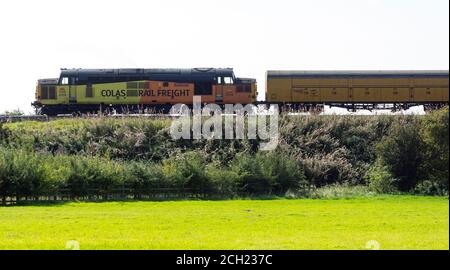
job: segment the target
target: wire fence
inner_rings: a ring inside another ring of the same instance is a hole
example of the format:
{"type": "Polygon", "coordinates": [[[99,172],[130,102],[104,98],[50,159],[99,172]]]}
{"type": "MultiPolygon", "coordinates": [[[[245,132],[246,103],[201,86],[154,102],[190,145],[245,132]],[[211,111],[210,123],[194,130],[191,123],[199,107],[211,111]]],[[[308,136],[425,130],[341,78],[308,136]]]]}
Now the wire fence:
{"type": "Polygon", "coordinates": [[[122,186],[124,187],[107,189],[99,188],[87,188],[79,189],[79,187],[67,187],[56,190],[50,194],[0,194],[0,206],[6,206],[29,203],[34,204],[50,202],[50,203],[82,201],[91,202],[114,201],[165,201],[170,200],[199,199],[228,199],[233,198],[262,197],[284,196],[285,194],[268,193],[262,194],[257,194],[244,191],[221,191],[202,188],[139,188],[122,186]]]}

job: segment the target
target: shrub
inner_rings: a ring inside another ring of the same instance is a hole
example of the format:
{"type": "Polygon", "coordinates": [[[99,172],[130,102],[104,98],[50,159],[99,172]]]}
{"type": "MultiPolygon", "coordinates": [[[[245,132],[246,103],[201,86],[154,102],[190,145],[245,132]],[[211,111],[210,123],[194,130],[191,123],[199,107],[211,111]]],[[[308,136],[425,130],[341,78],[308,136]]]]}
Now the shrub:
{"type": "Polygon", "coordinates": [[[263,153],[265,152],[260,152],[254,155],[243,154],[238,155],[231,165],[231,170],[238,175],[238,184],[241,191],[252,194],[270,194],[274,193],[283,195],[289,190],[298,190],[301,186],[306,184],[306,181],[303,168],[300,164],[291,158],[275,152],[263,153]]]}
{"type": "Polygon", "coordinates": [[[209,164],[206,169],[207,175],[212,184],[214,188],[214,192],[220,194],[230,196],[237,195],[238,193],[239,175],[235,172],[219,165],[215,164],[209,164]]]}
{"type": "Polygon", "coordinates": [[[0,189],[3,195],[12,195],[20,197],[36,196],[43,192],[45,188],[46,180],[44,168],[41,166],[42,158],[34,153],[28,153],[22,150],[17,150],[1,149],[0,154],[1,154],[0,175],[1,180],[0,189]]]}
{"type": "Polygon", "coordinates": [[[61,187],[70,188],[73,196],[91,195],[93,189],[98,189],[100,195],[111,193],[125,185],[131,187],[135,192],[157,188],[192,189],[198,192],[228,194],[248,193],[257,195],[282,194],[298,194],[314,186],[319,189],[331,185],[331,189],[338,187],[366,184],[378,192],[413,191],[429,194],[448,190],[448,146],[449,122],[448,109],[420,116],[280,116],[280,142],[275,152],[258,152],[259,140],[171,140],[169,132],[170,120],[131,118],[114,119],[110,118],[68,119],[45,122],[24,122],[0,124],[0,194],[55,194],[61,187]]]}
{"type": "Polygon", "coordinates": [[[271,153],[261,153],[257,154],[257,160],[260,162],[263,175],[269,179],[272,184],[272,188],[276,194],[284,194],[290,190],[296,191],[302,187],[309,184],[306,179],[304,172],[303,166],[292,158],[282,153],[273,152],[271,153]]]}
{"type": "Polygon", "coordinates": [[[169,188],[170,186],[165,179],[163,170],[161,165],[159,164],[143,162],[131,162],[126,164],[125,171],[125,184],[130,187],[137,192],[146,191],[156,188],[169,188]]]}
{"type": "Polygon", "coordinates": [[[420,177],[419,172],[420,166],[423,161],[423,144],[419,134],[420,121],[413,117],[404,117],[406,118],[401,118],[391,126],[388,133],[376,147],[377,155],[381,164],[394,178],[398,179],[398,187],[400,191],[411,191],[416,185],[420,177]]]}
{"type": "Polygon", "coordinates": [[[349,182],[357,182],[354,168],[345,157],[345,151],[339,150],[335,152],[330,154],[324,155],[319,155],[300,159],[304,167],[306,177],[313,185],[319,187],[324,186],[329,184],[349,182]]]}
{"type": "Polygon", "coordinates": [[[207,175],[206,170],[206,163],[205,156],[199,152],[186,152],[188,153],[179,154],[171,158],[167,159],[163,161],[163,169],[165,177],[170,181],[176,186],[182,188],[187,188],[204,193],[211,192],[214,188],[207,175]]]}
{"type": "Polygon", "coordinates": [[[25,148],[39,152],[43,151],[58,154],[78,155],[97,156],[119,160],[123,159],[128,160],[160,160],[167,155],[164,142],[169,137],[165,132],[169,122],[167,120],[129,119],[92,118],[94,119],[69,119],[52,121],[43,123],[27,122],[8,124],[11,129],[11,135],[8,141],[9,146],[21,148],[25,148]]]}
{"type": "Polygon", "coordinates": [[[95,190],[99,192],[99,195],[105,195],[112,194],[112,192],[115,187],[119,187],[123,184],[124,176],[124,167],[119,163],[99,158],[78,158],[69,158],[70,171],[67,180],[67,184],[70,189],[73,196],[78,196],[93,195],[91,190],[95,190]]]}
{"type": "Polygon", "coordinates": [[[449,194],[448,186],[443,185],[437,181],[434,181],[426,180],[421,182],[416,186],[415,191],[417,193],[422,195],[437,196],[448,196],[449,194]]]}
{"type": "Polygon", "coordinates": [[[440,189],[444,189],[448,191],[449,185],[449,110],[447,108],[442,110],[429,113],[422,119],[420,133],[421,138],[424,144],[423,161],[420,167],[420,174],[423,179],[427,179],[427,181],[422,183],[420,189],[427,189],[432,186],[440,189]]]}
{"type": "Polygon", "coordinates": [[[5,144],[5,142],[9,135],[9,131],[8,129],[4,127],[3,123],[0,123],[0,147],[3,144],[5,144]]]}
{"type": "Polygon", "coordinates": [[[301,116],[291,117],[282,117],[280,128],[281,138],[279,147],[283,153],[286,153],[298,160],[302,162],[307,178],[311,180],[316,186],[322,186],[327,184],[348,182],[354,184],[361,184],[367,167],[376,159],[373,143],[377,143],[386,132],[386,128],[390,125],[394,118],[390,117],[344,116],[301,116]]]}
{"type": "Polygon", "coordinates": [[[5,197],[13,193],[12,187],[9,176],[10,175],[11,167],[11,155],[4,150],[6,149],[0,148],[0,196],[2,196],[5,200],[6,198],[5,197]]]}
{"type": "Polygon", "coordinates": [[[41,162],[38,164],[44,173],[42,176],[40,188],[38,191],[38,194],[44,196],[53,196],[59,193],[60,189],[66,185],[67,178],[71,171],[71,168],[67,166],[67,162],[65,162],[65,158],[59,156],[55,157],[50,155],[44,154],[39,154],[41,162]]]}
{"type": "Polygon", "coordinates": [[[368,182],[368,186],[369,190],[375,192],[383,194],[392,193],[396,192],[397,188],[398,180],[393,177],[386,166],[384,166],[377,162],[372,166],[368,169],[366,176],[366,181],[368,182]]]}
{"type": "Polygon", "coordinates": [[[261,164],[261,159],[259,155],[257,157],[242,153],[238,155],[231,165],[231,170],[238,175],[238,183],[239,191],[242,192],[257,195],[268,194],[272,193],[272,188],[275,183],[273,179],[270,176],[264,175],[261,164]]]}

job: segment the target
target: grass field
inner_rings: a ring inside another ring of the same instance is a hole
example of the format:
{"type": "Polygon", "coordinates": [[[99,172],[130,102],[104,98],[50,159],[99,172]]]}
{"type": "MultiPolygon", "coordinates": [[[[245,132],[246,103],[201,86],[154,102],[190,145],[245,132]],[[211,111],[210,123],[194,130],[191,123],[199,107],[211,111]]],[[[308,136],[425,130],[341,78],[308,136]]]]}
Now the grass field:
{"type": "Polygon", "coordinates": [[[382,249],[449,249],[449,198],[440,198],[401,196],[380,197],[340,200],[275,200],[197,201],[151,202],[73,203],[57,205],[0,207],[0,249],[65,249],[67,240],[78,240],[81,249],[335,249],[365,249],[367,241],[374,240],[380,243],[382,249]]]}

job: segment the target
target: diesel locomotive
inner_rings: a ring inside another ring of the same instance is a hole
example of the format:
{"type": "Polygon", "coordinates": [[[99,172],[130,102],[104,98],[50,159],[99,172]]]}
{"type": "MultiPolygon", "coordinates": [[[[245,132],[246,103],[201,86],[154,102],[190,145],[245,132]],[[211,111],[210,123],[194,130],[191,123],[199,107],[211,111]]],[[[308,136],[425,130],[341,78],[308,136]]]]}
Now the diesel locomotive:
{"type": "Polygon", "coordinates": [[[245,104],[255,103],[257,95],[256,79],[244,78],[236,78],[233,69],[194,68],[192,69],[63,69],[58,79],[43,79],[38,81],[36,89],[36,100],[33,104],[39,114],[53,115],[107,112],[130,113],[157,112],[167,112],[175,104],[180,104],[192,105],[194,96],[201,96],[204,103],[214,103],[219,105],[240,103],[245,104]]]}
{"type": "Polygon", "coordinates": [[[193,69],[62,69],[59,78],[38,80],[36,88],[36,101],[32,104],[36,109],[37,113],[46,115],[96,113],[101,112],[109,113],[113,112],[122,113],[168,112],[174,104],[192,105],[194,96],[201,96],[202,103],[229,104],[253,104],[260,103],[277,104],[286,109],[319,109],[326,105],[346,108],[351,110],[362,109],[374,109],[389,106],[393,109],[405,109],[418,105],[424,105],[425,109],[434,109],[449,105],[449,71],[284,71],[266,71],[266,80],[265,101],[257,101],[258,92],[256,80],[251,78],[239,78],[235,76],[233,69],[195,68],[193,69]]]}

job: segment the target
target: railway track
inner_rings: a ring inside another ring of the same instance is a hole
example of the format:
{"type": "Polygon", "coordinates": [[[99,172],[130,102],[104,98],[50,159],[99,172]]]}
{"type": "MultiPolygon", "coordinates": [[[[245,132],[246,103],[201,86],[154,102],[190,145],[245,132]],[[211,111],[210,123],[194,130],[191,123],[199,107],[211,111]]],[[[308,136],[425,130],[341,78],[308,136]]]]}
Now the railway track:
{"type": "Polygon", "coordinates": [[[50,119],[46,116],[38,115],[32,115],[14,116],[4,115],[0,115],[0,123],[11,122],[28,121],[32,120],[33,121],[47,121],[50,119]]]}
{"type": "Polygon", "coordinates": [[[82,118],[97,118],[101,117],[116,118],[172,118],[177,117],[177,115],[159,114],[117,114],[113,115],[107,115],[103,116],[95,115],[84,115],[80,117],[76,117],[72,115],[60,115],[56,116],[36,115],[10,116],[6,115],[0,115],[0,123],[5,123],[27,121],[40,121],[45,122],[58,119],[82,118]]]}
{"type": "MultiPolygon", "coordinates": [[[[12,116],[0,115],[0,123],[6,123],[26,121],[37,121],[46,122],[59,119],[72,119],[107,118],[147,118],[160,119],[164,118],[167,119],[176,118],[181,115],[161,114],[115,114],[113,115],[85,115],[81,116],[65,115],[52,116],[40,115],[12,116]]],[[[295,116],[322,115],[346,115],[355,116],[359,115],[364,116],[370,115],[374,116],[381,115],[390,115],[419,114],[424,114],[427,112],[408,112],[410,113],[404,111],[394,112],[387,110],[378,110],[364,113],[358,112],[350,112],[347,114],[332,112],[317,113],[303,112],[287,112],[284,114],[290,117],[295,116]]],[[[222,115],[226,117],[226,114],[222,115]]]]}

